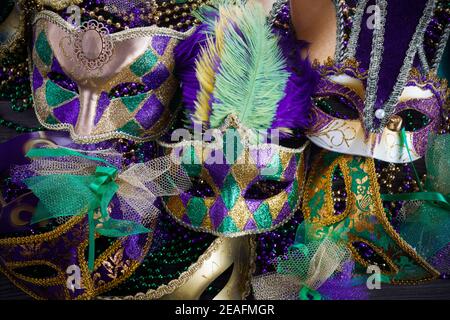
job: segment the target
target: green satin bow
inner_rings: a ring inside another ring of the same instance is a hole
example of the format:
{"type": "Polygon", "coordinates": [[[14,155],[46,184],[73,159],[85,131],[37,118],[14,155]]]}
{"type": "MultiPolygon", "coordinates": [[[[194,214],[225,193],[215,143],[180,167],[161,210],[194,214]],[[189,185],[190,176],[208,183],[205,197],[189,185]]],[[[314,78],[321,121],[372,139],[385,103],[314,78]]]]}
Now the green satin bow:
{"type": "Polygon", "coordinates": [[[114,196],[119,189],[119,185],[115,181],[117,177],[119,170],[104,159],[88,156],[69,149],[52,149],[43,148],[39,149],[31,149],[26,155],[31,158],[77,157],[103,164],[96,167],[94,173],[89,175],[83,174],[58,174],[38,175],[24,180],[24,182],[40,200],[31,221],[32,224],[46,220],[68,216],[88,215],[89,229],[89,248],[88,265],[91,272],[94,268],[95,252],[95,231],[104,236],[113,237],[120,237],[149,232],[151,231],[135,221],[113,219],[109,216],[108,208],[114,196]],[[100,218],[93,217],[96,211],[100,211],[100,218]]]}
{"type": "Polygon", "coordinates": [[[300,291],[298,296],[299,298],[299,300],[323,300],[322,296],[319,292],[308,287],[304,285],[303,285],[300,291]]]}

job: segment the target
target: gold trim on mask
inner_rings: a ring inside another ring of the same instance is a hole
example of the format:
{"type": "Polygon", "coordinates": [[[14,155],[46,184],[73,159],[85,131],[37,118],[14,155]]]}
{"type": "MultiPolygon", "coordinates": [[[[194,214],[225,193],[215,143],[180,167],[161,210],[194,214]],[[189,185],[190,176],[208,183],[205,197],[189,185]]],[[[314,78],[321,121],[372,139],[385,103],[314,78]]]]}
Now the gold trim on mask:
{"type": "Polygon", "coordinates": [[[347,244],[347,246],[352,253],[355,260],[363,266],[363,267],[368,268],[370,264],[360,256],[356,249],[353,245],[352,243],[356,241],[364,242],[366,244],[372,248],[377,254],[381,256],[388,265],[391,268],[392,272],[384,272],[385,274],[392,275],[396,274],[399,270],[398,266],[383,252],[383,250],[376,246],[375,246],[370,242],[362,238],[350,235],[349,237],[349,241],[347,244]]]}
{"type": "Polygon", "coordinates": [[[188,270],[182,273],[179,278],[171,281],[168,284],[160,286],[157,290],[152,289],[146,292],[123,297],[110,297],[106,296],[98,298],[108,300],[151,300],[155,299],[172,300],[198,299],[207,287],[211,283],[228,268],[233,265],[233,273],[229,281],[221,291],[215,298],[220,300],[227,299],[245,299],[250,292],[250,280],[255,268],[256,246],[254,237],[250,236],[245,236],[238,238],[217,238],[205,252],[200,257],[197,262],[190,266],[188,270]]]}
{"type": "MultiPolygon", "coordinates": [[[[396,271],[401,271],[401,267],[391,258],[393,254],[395,259],[405,257],[414,261],[419,272],[428,274],[415,279],[392,279],[392,284],[416,284],[435,279],[439,276],[439,272],[430,265],[406,242],[400,236],[392,226],[386,216],[379,191],[374,161],[372,158],[367,158],[338,154],[322,150],[317,156],[311,167],[304,194],[303,209],[305,213],[305,220],[309,225],[308,233],[314,237],[319,237],[324,234],[330,233],[345,242],[347,246],[351,249],[353,240],[362,241],[368,244],[396,271]],[[343,214],[335,216],[331,195],[332,175],[338,163],[344,176],[347,194],[346,208],[343,214]],[[383,240],[388,242],[385,249],[380,248],[376,243],[383,240]],[[374,237],[372,241],[366,238],[362,233],[367,233],[374,237]],[[327,160],[325,156],[334,157],[327,160]],[[382,239],[384,233],[387,238],[382,239]]],[[[367,265],[355,250],[351,250],[357,262],[363,265],[367,265]]]]}
{"type": "Polygon", "coordinates": [[[82,0],[60,0],[56,1],[52,0],[35,0],[39,5],[49,7],[55,10],[61,10],[66,8],[72,5],[77,5],[82,3],[84,1],[82,0]]]}
{"type": "Polygon", "coordinates": [[[315,193],[321,190],[325,190],[325,196],[324,211],[320,220],[314,218],[313,222],[320,226],[328,226],[336,223],[346,218],[354,207],[355,205],[355,201],[354,197],[350,197],[351,191],[351,183],[350,172],[346,164],[346,160],[342,158],[338,158],[331,163],[324,174],[321,174],[321,179],[318,181],[313,178],[318,174],[318,170],[323,168],[319,165],[313,165],[310,170],[309,176],[305,185],[304,198],[302,209],[305,221],[311,217],[311,207],[307,200],[308,199],[312,199],[315,193]],[[338,215],[334,215],[334,203],[332,195],[332,186],[333,184],[332,179],[336,168],[339,168],[343,175],[345,185],[345,189],[347,194],[346,205],[344,212],[338,215]]]}

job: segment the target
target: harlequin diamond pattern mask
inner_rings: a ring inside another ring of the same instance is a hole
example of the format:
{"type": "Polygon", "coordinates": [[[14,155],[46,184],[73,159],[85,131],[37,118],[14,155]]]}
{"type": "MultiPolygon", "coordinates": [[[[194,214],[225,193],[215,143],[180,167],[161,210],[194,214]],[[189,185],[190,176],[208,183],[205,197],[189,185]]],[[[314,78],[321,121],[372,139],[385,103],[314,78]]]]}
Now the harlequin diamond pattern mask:
{"type": "Polygon", "coordinates": [[[187,139],[178,143],[162,143],[169,153],[175,154],[191,177],[193,188],[177,197],[165,198],[166,208],[177,220],[194,229],[231,237],[274,229],[289,219],[299,204],[304,177],[305,166],[303,152],[306,146],[298,138],[296,130],[305,127],[310,106],[310,96],[316,82],[315,74],[309,64],[300,58],[298,43],[293,39],[285,39],[273,32],[267,22],[264,12],[259,4],[247,3],[238,5],[223,5],[216,8],[204,7],[199,15],[204,17],[203,23],[192,37],[180,43],[175,52],[179,74],[183,90],[183,100],[190,129],[194,128],[194,139],[187,139]],[[294,137],[298,146],[282,147],[282,141],[294,137]],[[276,132],[281,133],[279,143],[272,139],[262,139],[264,135],[271,136],[276,132]],[[206,138],[212,132],[212,140],[206,138]],[[198,132],[201,138],[196,138],[198,132]]]}
{"type": "Polygon", "coordinates": [[[298,149],[292,149],[270,144],[252,145],[242,137],[237,129],[231,126],[222,128],[223,139],[208,143],[203,143],[199,141],[167,145],[168,150],[180,160],[183,167],[190,177],[193,184],[191,189],[177,196],[165,198],[165,205],[169,212],[181,223],[196,230],[204,231],[219,235],[232,236],[262,232],[276,228],[289,219],[298,207],[305,174],[305,165],[303,152],[305,147],[298,149]]]}
{"type": "Polygon", "coordinates": [[[312,126],[308,131],[308,136],[313,143],[325,149],[341,153],[371,157],[388,162],[403,163],[410,160],[405,146],[399,134],[403,127],[406,131],[406,136],[413,160],[421,158],[425,152],[428,133],[437,131],[441,123],[443,107],[446,99],[447,84],[439,80],[436,74],[449,33],[447,20],[441,17],[443,2],[431,0],[407,1],[361,0],[352,5],[347,1],[336,1],[337,21],[339,21],[337,43],[335,58],[327,63],[317,67],[322,75],[314,97],[315,105],[312,111],[312,126]],[[371,19],[371,8],[377,7],[375,24],[371,19]],[[351,22],[347,12],[354,12],[351,22]],[[440,28],[435,27],[443,20],[440,28]]]}
{"type": "Polygon", "coordinates": [[[169,107],[177,87],[177,82],[172,74],[174,66],[173,49],[179,40],[184,38],[188,35],[170,29],[154,27],[137,28],[109,34],[107,28],[100,22],[93,20],[84,23],[78,27],[73,26],[54,13],[44,10],[36,16],[34,23],[34,40],[32,54],[33,67],[32,72],[33,93],[36,106],[36,113],[41,123],[48,129],[69,130],[75,142],[87,143],[122,137],[134,140],[149,140],[162,133],[170,121],[173,110],[169,107]]]}

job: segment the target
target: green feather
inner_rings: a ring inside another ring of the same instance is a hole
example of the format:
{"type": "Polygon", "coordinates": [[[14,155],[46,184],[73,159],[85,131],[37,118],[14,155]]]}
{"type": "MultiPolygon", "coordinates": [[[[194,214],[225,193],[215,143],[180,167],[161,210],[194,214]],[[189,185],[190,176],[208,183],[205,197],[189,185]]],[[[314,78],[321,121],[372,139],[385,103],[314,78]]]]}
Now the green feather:
{"type": "Polygon", "coordinates": [[[201,6],[197,9],[191,12],[192,16],[200,21],[200,22],[205,23],[209,26],[209,30],[213,31],[214,21],[209,19],[210,15],[207,13],[213,12],[217,12],[219,7],[226,6],[237,5],[244,6],[246,1],[247,0],[211,0],[206,4],[201,6]]]}
{"type": "Polygon", "coordinates": [[[219,71],[216,77],[216,83],[213,93],[215,100],[213,104],[210,119],[211,128],[220,126],[228,115],[233,114],[239,118],[241,124],[251,129],[267,129],[271,126],[279,102],[284,96],[285,87],[289,76],[286,70],[286,64],[278,44],[278,38],[272,33],[261,5],[247,4],[239,7],[242,14],[234,14],[225,33],[224,49],[221,58],[219,71]]]}

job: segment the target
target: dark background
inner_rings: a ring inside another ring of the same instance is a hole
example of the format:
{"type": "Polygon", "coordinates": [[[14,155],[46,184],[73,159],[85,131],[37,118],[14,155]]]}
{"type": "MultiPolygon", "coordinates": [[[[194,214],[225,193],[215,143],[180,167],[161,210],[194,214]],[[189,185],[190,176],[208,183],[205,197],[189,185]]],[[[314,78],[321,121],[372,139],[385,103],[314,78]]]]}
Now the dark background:
{"type": "MultiPolygon", "coordinates": [[[[382,285],[382,290],[375,290],[371,291],[371,298],[376,300],[387,299],[425,299],[436,300],[441,299],[450,300],[450,280],[435,280],[437,281],[416,286],[394,286],[382,285]]],[[[0,102],[0,117],[15,121],[27,126],[37,126],[38,124],[33,115],[33,111],[28,111],[24,113],[15,113],[11,111],[7,103],[0,102]]],[[[27,299],[31,299],[21,291],[12,285],[7,278],[0,274],[0,299],[19,299],[23,300],[27,299]]],[[[0,127],[0,143],[5,141],[15,136],[15,131],[6,128],[0,127]]]]}

